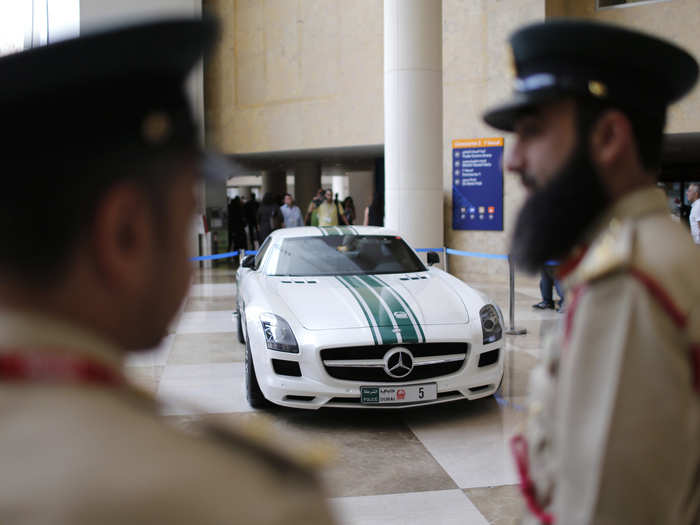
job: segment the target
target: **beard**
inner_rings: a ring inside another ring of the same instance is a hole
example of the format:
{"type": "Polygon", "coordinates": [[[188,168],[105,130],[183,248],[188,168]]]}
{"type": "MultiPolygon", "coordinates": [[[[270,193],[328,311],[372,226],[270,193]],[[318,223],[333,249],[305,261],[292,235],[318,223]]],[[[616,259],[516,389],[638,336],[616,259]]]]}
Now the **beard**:
{"type": "MultiPolygon", "coordinates": [[[[569,160],[546,186],[537,190],[526,200],[517,217],[514,234],[511,244],[511,257],[518,268],[528,273],[534,274],[542,269],[547,261],[564,259],[583,238],[585,234],[608,205],[609,199],[589,156],[580,141],[569,160]]],[[[533,179],[525,173],[524,179],[533,179]]]]}

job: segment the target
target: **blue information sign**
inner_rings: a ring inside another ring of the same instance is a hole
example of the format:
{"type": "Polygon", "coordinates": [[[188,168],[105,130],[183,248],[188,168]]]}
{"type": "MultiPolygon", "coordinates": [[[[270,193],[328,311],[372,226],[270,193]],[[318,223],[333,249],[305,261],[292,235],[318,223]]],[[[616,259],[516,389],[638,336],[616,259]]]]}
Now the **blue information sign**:
{"type": "Polygon", "coordinates": [[[503,231],[503,176],[502,163],[504,138],[480,138],[482,139],[454,140],[452,146],[453,212],[452,229],[457,230],[482,230],[503,231]]]}

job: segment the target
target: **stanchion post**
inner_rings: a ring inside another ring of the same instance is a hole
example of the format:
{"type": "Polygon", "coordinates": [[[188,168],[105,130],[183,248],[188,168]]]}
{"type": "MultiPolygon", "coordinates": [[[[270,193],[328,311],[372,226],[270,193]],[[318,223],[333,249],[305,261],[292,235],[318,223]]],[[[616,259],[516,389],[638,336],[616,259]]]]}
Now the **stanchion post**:
{"type": "Polygon", "coordinates": [[[509,335],[523,335],[527,334],[527,330],[524,328],[515,328],[514,312],[515,306],[514,288],[515,288],[514,267],[509,253],[508,259],[509,273],[509,308],[510,326],[505,333],[509,335]]]}
{"type": "Polygon", "coordinates": [[[444,263],[444,271],[447,273],[449,273],[448,264],[448,256],[447,249],[444,245],[443,247],[444,263]]]}

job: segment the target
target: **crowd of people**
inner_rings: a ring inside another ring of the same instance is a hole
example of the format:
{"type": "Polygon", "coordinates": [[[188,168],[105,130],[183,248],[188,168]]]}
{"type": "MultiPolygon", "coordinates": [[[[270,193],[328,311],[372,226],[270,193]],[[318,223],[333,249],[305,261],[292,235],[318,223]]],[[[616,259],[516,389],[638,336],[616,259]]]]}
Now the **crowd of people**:
{"type": "MultiPolygon", "coordinates": [[[[229,251],[240,250],[253,250],[260,246],[271,232],[278,229],[305,226],[330,226],[359,224],[354,202],[351,195],[340,201],[337,194],[334,196],[332,190],[319,188],[315,196],[308,205],[304,214],[291,194],[277,195],[266,191],[260,203],[253,192],[250,198],[236,196],[229,200],[227,210],[229,251]]],[[[383,194],[376,192],[370,205],[365,208],[361,225],[383,226],[384,216],[383,194]]]]}

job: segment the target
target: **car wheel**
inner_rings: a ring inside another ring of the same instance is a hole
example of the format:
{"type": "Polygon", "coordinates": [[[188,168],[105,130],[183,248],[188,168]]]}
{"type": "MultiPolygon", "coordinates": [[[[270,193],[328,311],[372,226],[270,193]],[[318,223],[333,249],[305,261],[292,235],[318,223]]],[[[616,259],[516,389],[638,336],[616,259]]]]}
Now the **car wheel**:
{"type": "Polygon", "coordinates": [[[241,314],[240,310],[237,310],[237,336],[238,340],[241,344],[245,344],[246,341],[244,335],[243,330],[242,317],[241,319],[242,314],[241,314]]]}
{"type": "Polygon", "coordinates": [[[270,402],[265,398],[259,386],[255,371],[251,353],[250,345],[246,342],[245,367],[246,397],[249,403],[252,408],[264,408],[270,406],[270,402]]]}

